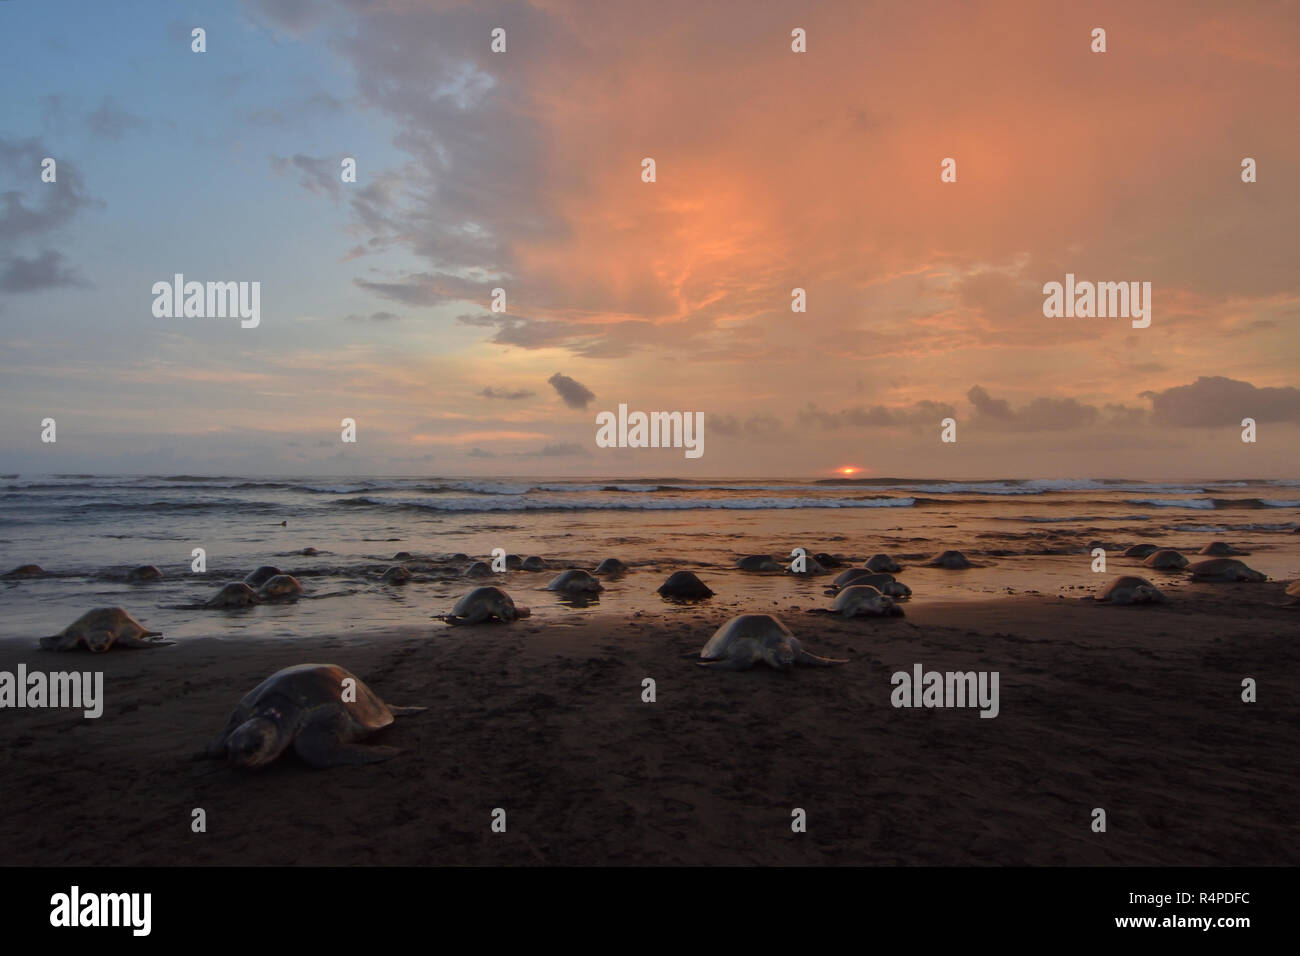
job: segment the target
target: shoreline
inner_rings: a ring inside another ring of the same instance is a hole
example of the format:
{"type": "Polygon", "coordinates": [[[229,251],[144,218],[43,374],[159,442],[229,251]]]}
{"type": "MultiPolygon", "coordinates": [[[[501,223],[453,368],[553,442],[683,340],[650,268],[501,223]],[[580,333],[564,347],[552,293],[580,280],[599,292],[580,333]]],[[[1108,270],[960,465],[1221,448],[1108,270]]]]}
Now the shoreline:
{"type": "Polygon", "coordinates": [[[1186,588],[1166,607],[1110,607],[1049,596],[909,605],[906,619],[843,619],[784,609],[776,611],[812,653],[849,660],[844,667],[714,673],[690,662],[716,626],[737,610],[707,602],[685,613],[616,615],[576,611],[570,620],[448,629],[439,626],[278,641],[212,635],[156,650],[99,655],[42,653],[13,641],[0,643],[0,669],[104,670],[105,715],[92,721],[69,709],[0,711],[8,736],[0,792],[8,810],[0,824],[5,865],[352,864],[765,864],[1294,865],[1297,743],[1300,611],[1280,606],[1283,583],[1186,588]],[[289,756],[257,774],[238,773],[217,762],[190,760],[220,729],[240,696],[279,667],[306,661],[340,663],[389,703],[429,707],[370,738],[405,751],[385,764],[315,771],[289,756]],[[1000,716],[982,720],[977,711],[893,708],[889,675],[918,663],[937,670],[997,670],[1001,676],[1000,716]],[[1259,703],[1239,700],[1245,675],[1259,681],[1259,703]],[[792,834],[789,815],[795,806],[807,811],[807,833],[792,834]],[[1090,812],[1107,808],[1108,833],[1090,832],[1090,812]],[[207,833],[189,831],[195,806],[207,812],[207,833]],[[507,810],[507,833],[490,832],[495,807],[507,810]],[[640,700],[645,677],[656,679],[657,702],[640,700]]]}

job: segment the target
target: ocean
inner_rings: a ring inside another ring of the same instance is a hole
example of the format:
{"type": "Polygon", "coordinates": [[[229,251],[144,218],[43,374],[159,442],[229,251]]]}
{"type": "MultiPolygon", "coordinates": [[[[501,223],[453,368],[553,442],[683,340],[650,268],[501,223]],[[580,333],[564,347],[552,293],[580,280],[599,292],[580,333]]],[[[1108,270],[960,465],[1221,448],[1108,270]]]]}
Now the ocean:
{"type": "Polygon", "coordinates": [[[980,566],[960,573],[912,566],[897,576],[914,589],[913,601],[984,599],[1010,593],[1083,594],[1098,584],[1090,551],[1100,545],[1118,574],[1136,569],[1117,552],[1140,540],[1193,552],[1218,537],[1253,553],[1248,563],[1277,579],[1300,574],[1300,481],[1223,480],[1219,481],[1043,480],[953,481],[893,478],[754,480],[487,478],[281,478],[174,476],[0,475],[0,570],[34,562],[50,573],[44,578],[0,582],[0,639],[33,639],[59,630],[90,607],[119,604],[169,637],[238,635],[282,639],[326,634],[360,638],[399,626],[444,627],[431,619],[477,582],[463,579],[461,553],[485,560],[494,549],[546,558],[549,573],[509,572],[497,581],[538,616],[562,623],[576,613],[675,612],[654,591],[671,570],[693,568],[718,592],[718,608],[809,607],[821,601],[824,581],[738,572],[733,565],[740,555],[765,552],[786,561],[795,546],[859,559],[884,551],[911,563],[940,550],[960,549],[980,566]],[[195,606],[263,563],[300,577],[307,593],[298,603],[218,612],[195,606]],[[633,566],[586,609],[575,608],[538,589],[565,567],[590,568],[609,555],[633,566]],[[401,551],[412,552],[410,585],[382,585],[379,576],[401,551]],[[156,564],[165,575],[158,583],[128,584],[124,573],[139,564],[156,564]],[[206,554],[206,571],[191,570],[196,547],[206,554]]]}

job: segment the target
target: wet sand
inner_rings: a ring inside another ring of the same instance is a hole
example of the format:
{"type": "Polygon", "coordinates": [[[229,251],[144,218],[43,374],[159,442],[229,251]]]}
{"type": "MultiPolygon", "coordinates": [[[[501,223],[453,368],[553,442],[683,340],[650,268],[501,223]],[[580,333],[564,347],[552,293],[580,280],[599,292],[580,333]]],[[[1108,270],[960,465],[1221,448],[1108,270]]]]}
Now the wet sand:
{"type": "Polygon", "coordinates": [[[843,619],[806,614],[826,598],[775,609],[812,652],[851,661],[840,668],[715,673],[690,662],[717,624],[743,609],[720,599],[620,617],[590,607],[540,621],[451,629],[438,624],[375,635],[283,641],[195,638],[159,650],[55,655],[15,642],[0,643],[0,669],[104,669],[106,705],[98,721],[68,710],[0,711],[5,744],[0,761],[0,862],[7,865],[362,864],[775,864],[1294,865],[1300,861],[1296,767],[1300,760],[1300,610],[1282,607],[1284,582],[1251,585],[1187,585],[1171,606],[1127,608],[1041,595],[912,606],[905,619],[843,619]],[[371,738],[405,751],[384,764],[316,771],[289,757],[254,775],[190,757],[220,730],[237,698],[277,668],[306,660],[343,664],[391,703],[429,707],[371,738]],[[976,709],[896,709],[890,705],[890,674],[918,663],[937,670],[998,670],[1001,715],[981,720],[976,709]],[[1259,683],[1259,703],[1240,701],[1240,681],[1249,675],[1259,683]],[[1090,831],[1092,808],[1107,810],[1108,833],[1090,831]],[[793,808],[807,811],[807,833],[790,832],[793,808]],[[207,812],[207,833],[191,833],[191,810],[207,812]],[[490,832],[491,813],[507,811],[507,833],[490,832]],[[640,700],[645,677],[657,681],[657,703],[640,700]]]}

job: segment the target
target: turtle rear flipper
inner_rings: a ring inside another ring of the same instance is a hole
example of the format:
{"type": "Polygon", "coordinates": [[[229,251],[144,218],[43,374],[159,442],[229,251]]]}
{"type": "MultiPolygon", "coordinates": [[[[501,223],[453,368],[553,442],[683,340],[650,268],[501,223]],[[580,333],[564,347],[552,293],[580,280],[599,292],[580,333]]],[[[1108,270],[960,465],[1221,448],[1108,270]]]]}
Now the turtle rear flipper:
{"type": "Polygon", "coordinates": [[[809,664],[819,666],[836,666],[848,663],[847,660],[823,658],[812,654],[800,648],[796,653],[796,662],[804,664],[809,664]]]}
{"type": "MultiPolygon", "coordinates": [[[[174,645],[177,642],[171,641],[147,640],[121,635],[116,639],[115,644],[118,646],[132,648],[151,648],[174,645]]],[[[145,632],[148,634],[159,634],[162,632],[145,632]]]]}
{"type": "Polygon", "coordinates": [[[401,753],[397,748],[385,746],[369,746],[348,742],[346,738],[349,726],[348,718],[343,712],[336,712],[318,718],[302,728],[295,738],[293,745],[299,756],[310,765],[319,769],[337,766],[369,764],[385,761],[401,753]]]}

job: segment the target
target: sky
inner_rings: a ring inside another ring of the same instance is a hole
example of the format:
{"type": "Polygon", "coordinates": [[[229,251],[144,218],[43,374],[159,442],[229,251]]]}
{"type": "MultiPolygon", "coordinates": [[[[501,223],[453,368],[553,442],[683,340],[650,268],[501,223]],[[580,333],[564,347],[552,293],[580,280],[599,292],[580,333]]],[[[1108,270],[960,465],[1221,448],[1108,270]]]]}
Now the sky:
{"type": "Polygon", "coordinates": [[[878,477],[1300,478],[1300,281],[1295,224],[1300,220],[1300,5],[1284,3],[801,2],[444,2],[440,0],[0,1],[0,472],[11,473],[826,477],[848,466],[878,477]],[[153,286],[179,273],[188,281],[260,282],[260,320],[155,316],[153,286]],[[703,450],[598,447],[598,412],[634,410],[703,413],[703,450]],[[1120,317],[1045,317],[1045,283],[1077,281],[1151,283],[1149,328],[1120,317]],[[356,442],[342,442],[342,419],[356,421],[356,442]],[[41,181],[44,158],[56,160],[56,181],[41,181]],[[1255,442],[1242,442],[1242,419],[1255,420],[1255,442]],[[192,29],[205,30],[206,52],[193,52],[192,29]],[[1256,182],[1242,182],[1244,158],[1255,160],[1256,182]],[[804,289],[806,312],[792,311],[793,289],[804,289]],[[347,157],[356,160],[356,182],[339,175],[347,157]],[[794,29],[805,30],[806,52],[792,51],[794,29]],[[951,417],[957,441],[940,440],[951,417]]]}

